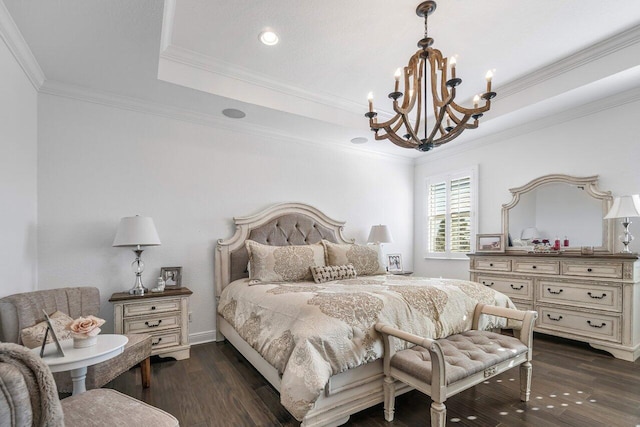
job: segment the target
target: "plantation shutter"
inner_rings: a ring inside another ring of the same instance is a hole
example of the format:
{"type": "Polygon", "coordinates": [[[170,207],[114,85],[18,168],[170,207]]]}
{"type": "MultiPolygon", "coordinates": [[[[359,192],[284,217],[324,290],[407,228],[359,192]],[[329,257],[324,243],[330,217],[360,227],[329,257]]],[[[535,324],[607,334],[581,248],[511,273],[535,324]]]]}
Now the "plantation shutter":
{"type": "Polygon", "coordinates": [[[428,241],[428,251],[435,253],[444,253],[446,250],[446,222],[447,182],[440,182],[429,185],[429,191],[428,198],[429,202],[428,213],[428,228],[429,232],[428,241]]]}
{"type": "Polygon", "coordinates": [[[450,239],[450,252],[467,253],[471,251],[471,177],[467,176],[462,178],[452,180],[450,188],[450,231],[449,235],[450,239]]]}

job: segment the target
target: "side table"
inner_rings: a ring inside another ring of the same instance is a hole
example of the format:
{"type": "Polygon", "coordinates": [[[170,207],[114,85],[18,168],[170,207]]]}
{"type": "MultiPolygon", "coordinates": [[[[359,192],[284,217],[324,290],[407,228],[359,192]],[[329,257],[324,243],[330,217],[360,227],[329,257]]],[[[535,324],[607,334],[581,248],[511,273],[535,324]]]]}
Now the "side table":
{"type": "Polygon", "coordinates": [[[152,355],[157,355],[161,357],[172,357],[178,360],[190,358],[189,329],[189,321],[188,302],[192,291],[184,287],[180,288],[165,288],[165,291],[156,293],[150,292],[142,296],[131,295],[127,292],[114,293],[109,300],[114,304],[114,314],[115,332],[123,334],[142,333],[152,334],[152,355]]]}
{"type": "MultiPolygon", "coordinates": [[[[101,334],[97,336],[97,343],[93,346],[81,348],[74,348],[72,339],[59,341],[66,356],[59,356],[56,351],[54,343],[46,344],[44,355],[42,359],[49,367],[52,372],[57,372],[70,371],[73,384],[72,394],[76,395],[86,391],[85,381],[88,367],[110,359],[122,353],[128,341],[127,337],[123,335],[105,334],[101,334]]],[[[40,347],[36,347],[30,351],[39,356],[40,347]]]]}

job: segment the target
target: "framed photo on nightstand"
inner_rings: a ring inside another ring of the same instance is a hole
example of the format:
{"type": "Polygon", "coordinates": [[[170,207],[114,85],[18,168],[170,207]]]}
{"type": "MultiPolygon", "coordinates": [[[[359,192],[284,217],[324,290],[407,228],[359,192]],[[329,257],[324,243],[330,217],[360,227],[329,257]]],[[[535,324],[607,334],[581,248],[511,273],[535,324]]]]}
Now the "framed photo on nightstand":
{"type": "Polygon", "coordinates": [[[402,272],[403,270],[402,258],[401,254],[388,254],[387,257],[387,267],[389,272],[402,272]]]}
{"type": "Polygon", "coordinates": [[[181,275],[182,267],[161,267],[161,277],[164,279],[166,287],[181,288],[182,273],[181,275]]]}

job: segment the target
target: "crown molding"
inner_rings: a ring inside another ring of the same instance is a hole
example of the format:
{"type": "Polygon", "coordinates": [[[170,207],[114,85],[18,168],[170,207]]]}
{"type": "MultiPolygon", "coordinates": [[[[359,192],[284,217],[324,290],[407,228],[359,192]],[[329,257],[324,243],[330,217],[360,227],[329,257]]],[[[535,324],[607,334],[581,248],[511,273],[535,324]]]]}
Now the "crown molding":
{"type": "Polygon", "coordinates": [[[550,127],[613,108],[640,101],[640,86],[634,89],[587,103],[575,108],[568,109],[560,113],[554,113],[536,120],[515,126],[496,132],[492,132],[477,138],[471,138],[459,141],[454,145],[448,147],[444,150],[431,152],[415,159],[415,165],[421,165],[429,163],[433,161],[440,160],[459,154],[469,149],[469,145],[474,144],[485,146],[501,142],[507,139],[541,130],[545,128],[550,127]]]}
{"type": "Polygon", "coordinates": [[[170,45],[160,53],[160,59],[177,63],[198,69],[227,78],[237,80],[244,83],[261,87],[286,95],[291,96],[341,110],[357,114],[361,114],[366,107],[365,103],[359,103],[325,93],[313,92],[297,86],[291,85],[233,64],[176,46],[170,45]]]}
{"type": "Polygon", "coordinates": [[[233,121],[217,115],[192,111],[168,105],[97,90],[55,81],[47,80],[40,90],[40,93],[125,110],[167,118],[250,135],[261,138],[268,137],[278,141],[283,141],[316,148],[329,149],[341,152],[354,153],[377,159],[389,160],[404,164],[413,164],[413,156],[377,152],[340,140],[321,140],[306,138],[280,131],[264,126],[233,121]]]}
{"type": "Polygon", "coordinates": [[[546,81],[598,60],[640,42],[640,26],[635,26],[631,28],[605,39],[575,53],[529,73],[522,77],[505,84],[497,87],[496,89],[501,99],[511,96],[540,84],[546,81]]]}
{"type": "Polygon", "coordinates": [[[46,79],[44,73],[41,68],[10,14],[3,1],[0,0],[0,36],[36,90],[37,92],[42,86],[46,79]]]}

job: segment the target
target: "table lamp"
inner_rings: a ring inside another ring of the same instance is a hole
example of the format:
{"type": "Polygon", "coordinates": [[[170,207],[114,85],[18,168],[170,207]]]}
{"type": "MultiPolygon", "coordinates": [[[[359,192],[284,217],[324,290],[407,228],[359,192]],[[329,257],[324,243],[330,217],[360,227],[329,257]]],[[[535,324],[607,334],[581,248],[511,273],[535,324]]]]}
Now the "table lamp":
{"type": "Polygon", "coordinates": [[[371,227],[370,233],[368,239],[368,243],[374,243],[378,244],[385,243],[391,243],[393,240],[390,231],[386,225],[375,225],[371,227]]]}
{"type": "Polygon", "coordinates": [[[144,264],[141,259],[141,255],[143,251],[142,246],[156,246],[161,244],[152,218],[148,217],[135,216],[133,217],[123,217],[120,221],[112,247],[134,247],[133,251],[135,252],[136,258],[131,265],[132,269],[136,276],[134,286],[129,290],[129,294],[142,296],[147,290],[142,283],[141,275],[144,270],[144,264]]]}
{"type": "Polygon", "coordinates": [[[629,231],[629,225],[631,224],[630,217],[636,217],[640,216],[640,195],[627,196],[615,197],[612,207],[604,218],[605,219],[622,218],[622,224],[624,228],[624,232],[621,236],[621,240],[624,246],[624,248],[621,253],[631,253],[628,245],[629,245],[633,238],[629,231]]]}

